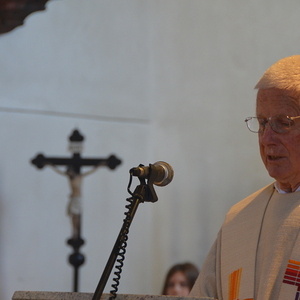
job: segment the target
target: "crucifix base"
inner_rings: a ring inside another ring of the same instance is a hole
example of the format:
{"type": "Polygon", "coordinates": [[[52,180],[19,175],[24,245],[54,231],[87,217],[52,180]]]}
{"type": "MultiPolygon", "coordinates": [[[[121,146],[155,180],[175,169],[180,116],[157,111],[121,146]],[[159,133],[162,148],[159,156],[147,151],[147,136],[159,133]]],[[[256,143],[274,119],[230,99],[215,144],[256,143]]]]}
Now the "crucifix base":
{"type": "Polygon", "coordinates": [[[72,238],[67,240],[67,244],[73,247],[74,252],[69,256],[69,262],[74,268],[74,278],[73,285],[74,283],[73,289],[74,293],[78,291],[79,269],[80,266],[84,264],[85,258],[83,254],[79,252],[80,247],[84,244],[84,240],[82,238],[78,237],[79,238],[72,238]]]}

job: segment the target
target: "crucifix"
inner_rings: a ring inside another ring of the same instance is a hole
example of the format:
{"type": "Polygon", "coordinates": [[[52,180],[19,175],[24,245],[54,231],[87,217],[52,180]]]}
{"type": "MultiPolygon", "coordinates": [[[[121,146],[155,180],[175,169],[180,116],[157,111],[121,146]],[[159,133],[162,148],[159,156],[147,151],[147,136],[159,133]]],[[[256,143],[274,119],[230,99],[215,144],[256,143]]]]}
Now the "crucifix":
{"type": "Polygon", "coordinates": [[[58,173],[68,178],[71,190],[67,207],[67,213],[71,220],[72,230],[72,234],[71,238],[67,240],[67,244],[73,247],[74,252],[69,257],[69,262],[74,268],[74,278],[73,291],[77,293],[78,287],[79,267],[83,264],[85,259],[83,254],[80,253],[80,247],[85,243],[81,236],[81,219],[82,215],[81,190],[82,178],[96,171],[100,166],[106,166],[112,170],[122,163],[114,154],[105,159],[101,158],[82,158],[81,154],[83,147],[82,142],[83,144],[84,137],[76,128],[69,137],[70,144],[69,145],[69,150],[74,155],[70,158],[62,157],[46,157],[40,153],[33,159],[31,161],[38,169],[42,169],[46,166],[50,166],[58,173]],[[89,170],[83,173],[81,171],[81,167],[92,167],[89,170]],[[58,166],[62,166],[66,167],[66,171],[62,171],[58,166]]]}

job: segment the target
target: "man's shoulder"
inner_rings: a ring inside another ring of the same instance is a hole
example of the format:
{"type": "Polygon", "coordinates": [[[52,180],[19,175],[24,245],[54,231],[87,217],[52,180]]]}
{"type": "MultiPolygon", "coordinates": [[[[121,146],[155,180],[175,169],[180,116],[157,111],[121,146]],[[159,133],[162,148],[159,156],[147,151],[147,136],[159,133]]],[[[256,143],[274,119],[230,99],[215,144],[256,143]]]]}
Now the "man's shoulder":
{"type": "Polygon", "coordinates": [[[259,207],[257,206],[264,205],[263,202],[268,200],[274,189],[274,183],[271,183],[250,195],[234,205],[231,208],[227,214],[226,219],[231,219],[242,211],[245,212],[248,210],[254,210],[259,207]]]}

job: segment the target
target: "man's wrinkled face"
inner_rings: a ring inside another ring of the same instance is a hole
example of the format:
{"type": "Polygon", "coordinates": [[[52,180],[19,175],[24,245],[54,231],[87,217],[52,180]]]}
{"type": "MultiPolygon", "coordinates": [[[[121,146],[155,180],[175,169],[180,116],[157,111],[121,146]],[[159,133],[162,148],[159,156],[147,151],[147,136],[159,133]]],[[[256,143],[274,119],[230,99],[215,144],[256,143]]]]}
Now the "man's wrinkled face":
{"type": "MultiPolygon", "coordinates": [[[[278,181],[280,188],[287,190],[291,189],[294,191],[300,184],[300,119],[295,120],[295,126],[292,127],[290,131],[283,133],[274,132],[271,128],[269,124],[267,124],[263,132],[258,134],[260,151],[261,157],[265,166],[268,171],[270,176],[274,178],[278,181]]],[[[262,89],[258,91],[257,98],[257,107],[256,111],[257,117],[266,118],[266,119],[273,116],[283,115],[291,117],[295,117],[300,115],[300,110],[297,98],[294,93],[273,88],[268,89],[262,89]]]]}

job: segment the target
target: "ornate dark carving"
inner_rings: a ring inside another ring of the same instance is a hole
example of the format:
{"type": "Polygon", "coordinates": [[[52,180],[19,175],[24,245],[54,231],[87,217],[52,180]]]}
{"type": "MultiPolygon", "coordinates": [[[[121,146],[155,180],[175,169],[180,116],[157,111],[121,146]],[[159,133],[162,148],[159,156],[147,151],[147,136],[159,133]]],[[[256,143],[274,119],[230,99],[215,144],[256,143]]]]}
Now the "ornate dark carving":
{"type": "Polygon", "coordinates": [[[36,11],[45,10],[45,5],[48,0],[0,0],[0,34],[9,32],[18,26],[23,25],[25,18],[30,14],[36,11]]]}

